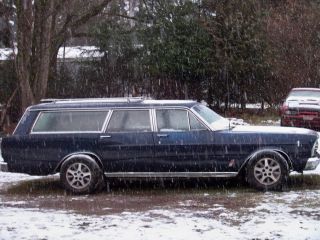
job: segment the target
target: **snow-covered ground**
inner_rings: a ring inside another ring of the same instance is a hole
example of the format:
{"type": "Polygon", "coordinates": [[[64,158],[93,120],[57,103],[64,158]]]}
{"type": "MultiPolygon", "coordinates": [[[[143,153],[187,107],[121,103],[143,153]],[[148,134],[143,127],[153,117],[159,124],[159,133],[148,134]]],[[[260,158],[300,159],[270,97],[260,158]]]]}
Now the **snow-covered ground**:
{"type": "MultiPolygon", "coordinates": [[[[262,193],[243,187],[232,187],[228,190],[213,188],[198,190],[195,186],[182,191],[178,189],[150,191],[143,189],[133,193],[129,190],[121,190],[110,193],[106,192],[99,194],[87,196],[75,196],[65,195],[61,189],[52,193],[43,193],[38,189],[36,193],[23,193],[24,190],[8,191],[2,189],[6,185],[13,185],[14,189],[22,183],[31,183],[36,178],[38,182],[47,181],[57,182],[54,177],[46,177],[42,179],[22,174],[0,172],[0,240],[23,239],[115,239],[181,239],[185,240],[192,239],[320,239],[320,183],[308,189],[291,187],[287,191],[262,193]],[[72,203],[81,207],[73,207],[72,203]]],[[[320,176],[320,167],[312,173],[315,178],[320,176]]]]}

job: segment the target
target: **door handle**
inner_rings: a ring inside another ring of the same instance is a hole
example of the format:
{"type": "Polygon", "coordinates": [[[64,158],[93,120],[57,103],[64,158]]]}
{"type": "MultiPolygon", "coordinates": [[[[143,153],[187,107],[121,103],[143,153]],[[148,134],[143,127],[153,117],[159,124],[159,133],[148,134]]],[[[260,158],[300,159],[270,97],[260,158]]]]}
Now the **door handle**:
{"type": "Polygon", "coordinates": [[[168,137],[168,134],[157,134],[158,137],[162,137],[163,138],[168,137]]]}
{"type": "Polygon", "coordinates": [[[111,135],[103,135],[99,137],[101,138],[99,139],[111,138],[111,135]]]}

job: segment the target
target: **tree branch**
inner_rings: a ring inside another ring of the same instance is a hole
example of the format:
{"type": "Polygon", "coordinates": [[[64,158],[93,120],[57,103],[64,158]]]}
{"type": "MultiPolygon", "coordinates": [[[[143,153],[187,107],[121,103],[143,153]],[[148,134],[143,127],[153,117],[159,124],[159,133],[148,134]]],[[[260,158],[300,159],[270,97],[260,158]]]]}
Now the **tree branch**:
{"type": "Polygon", "coordinates": [[[71,33],[75,32],[76,29],[84,24],[91,19],[91,18],[96,16],[101,13],[104,9],[112,0],[103,0],[102,2],[98,4],[93,6],[87,11],[82,15],[81,14],[78,18],[76,15],[72,14],[67,15],[66,21],[65,22],[61,30],[57,32],[54,38],[54,46],[61,46],[71,33]]]}

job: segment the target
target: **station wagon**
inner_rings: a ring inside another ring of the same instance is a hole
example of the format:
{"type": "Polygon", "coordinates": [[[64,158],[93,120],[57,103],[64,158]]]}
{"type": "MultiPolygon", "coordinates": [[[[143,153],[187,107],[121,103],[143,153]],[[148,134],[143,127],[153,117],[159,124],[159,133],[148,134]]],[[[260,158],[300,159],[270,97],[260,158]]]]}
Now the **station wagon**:
{"type": "Polygon", "coordinates": [[[215,177],[228,178],[244,175],[246,180],[252,187],[262,190],[278,190],[284,186],[290,172],[315,169],[319,163],[318,152],[318,134],[314,131],[300,128],[261,126],[233,126],[230,122],[207,107],[195,101],[187,100],[148,100],[141,98],[117,98],[113,99],[82,99],[48,100],[28,108],[23,115],[12,136],[6,137],[2,140],[2,154],[9,171],[27,173],[33,175],[43,175],[60,173],[61,182],[65,189],[73,193],[90,193],[96,191],[110,178],[208,178],[215,177]]]}

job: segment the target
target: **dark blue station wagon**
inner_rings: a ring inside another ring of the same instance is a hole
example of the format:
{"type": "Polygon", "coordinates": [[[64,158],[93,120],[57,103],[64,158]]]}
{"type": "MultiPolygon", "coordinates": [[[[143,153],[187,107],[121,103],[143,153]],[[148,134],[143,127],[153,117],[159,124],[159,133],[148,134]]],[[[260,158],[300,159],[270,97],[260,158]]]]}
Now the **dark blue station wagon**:
{"type": "Polygon", "coordinates": [[[319,163],[318,152],[318,134],[312,130],[297,128],[250,126],[234,126],[227,120],[205,106],[195,101],[165,100],[148,100],[133,98],[116,98],[114,99],[72,99],[47,101],[30,107],[25,112],[12,136],[4,138],[2,142],[2,154],[9,171],[26,173],[34,175],[45,175],[59,172],[61,181],[66,190],[76,193],[89,193],[95,191],[110,178],[186,178],[235,177],[243,173],[250,185],[261,190],[280,190],[285,183],[290,172],[315,169],[319,163]]]}

